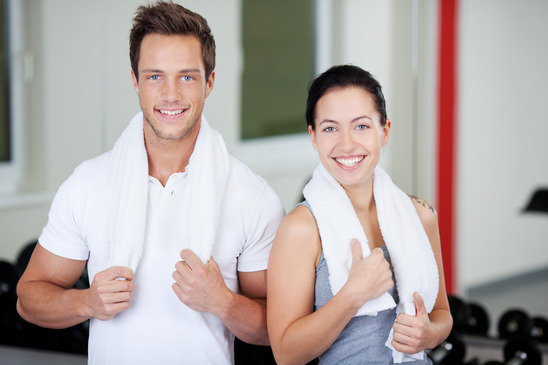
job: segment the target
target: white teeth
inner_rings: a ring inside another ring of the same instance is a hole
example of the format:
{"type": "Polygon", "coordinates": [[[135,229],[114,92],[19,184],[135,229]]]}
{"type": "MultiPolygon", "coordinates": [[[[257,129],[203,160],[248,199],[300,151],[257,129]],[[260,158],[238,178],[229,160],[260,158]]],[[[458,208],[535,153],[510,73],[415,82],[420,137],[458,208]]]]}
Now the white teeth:
{"type": "Polygon", "coordinates": [[[358,157],[349,158],[345,159],[341,158],[336,158],[336,161],[346,167],[351,167],[362,161],[364,157],[362,156],[358,157]]]}
{"type": "Polygon", "coordinates": [[[160,113],[167,115],[175,115],[179,114],[183,112],[183,110],[176,110],[172,111],[168,110],[160,110],[159,109],[160,113]]]}

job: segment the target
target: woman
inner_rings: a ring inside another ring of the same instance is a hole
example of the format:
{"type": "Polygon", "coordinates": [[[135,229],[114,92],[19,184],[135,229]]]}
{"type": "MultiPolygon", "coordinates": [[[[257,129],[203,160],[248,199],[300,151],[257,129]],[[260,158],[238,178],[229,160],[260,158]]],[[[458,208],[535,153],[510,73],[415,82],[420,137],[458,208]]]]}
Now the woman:
{"type": "Polygon", "coordinates": [[[309,87],[306,116],[311,141],[321,161],[303,192],[306,200],[286,216],[280,226],[271,252],[268,271],[267,320],[272,349],[278,364],[304,364],[319,357],[320,363],[342,364],[387,363],[413,361],[417,363],[430,363],[423,350],[434,348],[448,336],[452,323],[444,282],[437,218],[434,209],[422,199],[406,195],[393,184],[388,176],[378,165],[382,148],[387,143],[392,123],[386,117],[385,102],[380,85],[369,73],[357,67],[345,65],[333,67],[315,79],[309,87]]]}

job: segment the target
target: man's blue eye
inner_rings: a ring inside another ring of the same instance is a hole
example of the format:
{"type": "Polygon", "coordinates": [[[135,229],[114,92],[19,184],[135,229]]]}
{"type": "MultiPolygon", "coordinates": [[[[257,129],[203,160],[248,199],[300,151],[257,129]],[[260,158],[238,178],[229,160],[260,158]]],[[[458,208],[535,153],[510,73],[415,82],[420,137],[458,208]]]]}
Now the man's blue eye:
{"type": "Polygon", "coordinates": [[[150,79],[153,80],[158,80],[159,78],[159,76],[157,75],[154,75],[150,76],[150,79]]]}
{"type": "Polygon", "coordinates": [[[193,78],[190,76],[183,76],[183,80],[186,81],[192,81],[193,78]]]}

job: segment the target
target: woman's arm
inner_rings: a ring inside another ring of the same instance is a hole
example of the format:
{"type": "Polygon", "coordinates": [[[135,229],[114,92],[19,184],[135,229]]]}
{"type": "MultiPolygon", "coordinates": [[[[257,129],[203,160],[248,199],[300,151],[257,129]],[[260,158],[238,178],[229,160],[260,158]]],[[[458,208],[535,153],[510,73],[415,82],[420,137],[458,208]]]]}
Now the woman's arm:
{"type": "Polygon", "coordinates": [[[415,353],[426,349],[430,349],[435,347],[447,338],[451,330],[453,321],[450,312],[445,285],[437,215],[432,206],[423,200],[412,196],[411,198],[431,244],[432,248],[438,268],[439,284],[438,294],[433,309],[430,314],[427,313],[422,299],[418,293],[414,294],[417,312],[416,316],[411,316],[403,314],[399,314],[394,325],[394,338],[392,344],[396,350],[406,353],[415,353]]]}
{"type": "Polygon", "coordinates": [[[380,249],[375,250],[367,258],[363,259],[360,244],[352,245],[353,262],[348,281],[339,292],[318,311],[314,312],[314,293],[316,266],[321,255],[321,243],[315,220],[310,211],[305,206],[299,206],[285,217],[278,230],[270,256],[267,277],[267,319],[269,336],[274,355],[278,364],[303,364],[312,360],[327,350],[333,343],[360,306],[367,301],[380,295],[390,289],[393,284],[389,267],[380,249]]]}

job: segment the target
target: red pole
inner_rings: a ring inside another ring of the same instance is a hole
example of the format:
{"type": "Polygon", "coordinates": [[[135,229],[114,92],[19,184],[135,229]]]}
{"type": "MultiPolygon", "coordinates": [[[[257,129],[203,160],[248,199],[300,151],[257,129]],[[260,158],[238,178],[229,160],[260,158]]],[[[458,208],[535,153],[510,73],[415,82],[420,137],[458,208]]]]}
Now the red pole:
{"type": "Polygon", "coordinates": [[[456,154],[456,126],[457,84],[456,80],[457,72],[457,40],[458,0],[439,0],[439,32],[438,65],[438,137],[437,180],[437,198],[439,225],[446,286],[448,294],[454,294],[456,285],[455,276],[455,252],[454,248],[455,240],[454,228],[455,222],[455,188],[456,154]]]}

